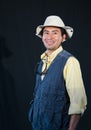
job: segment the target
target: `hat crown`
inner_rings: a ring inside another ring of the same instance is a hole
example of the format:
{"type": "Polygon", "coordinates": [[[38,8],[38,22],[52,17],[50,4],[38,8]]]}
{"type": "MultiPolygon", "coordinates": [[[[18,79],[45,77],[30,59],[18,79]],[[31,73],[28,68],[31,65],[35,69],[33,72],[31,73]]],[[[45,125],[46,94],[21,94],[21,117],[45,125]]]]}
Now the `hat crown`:
{"type": "Polygon", "coordinates": [[[52,15],[54,16],[48,16],[45,21],[44,24],[44,26],[53,26],[64,27],[65,25],[62,20],[59,16],[56,16],[52,15]]]}

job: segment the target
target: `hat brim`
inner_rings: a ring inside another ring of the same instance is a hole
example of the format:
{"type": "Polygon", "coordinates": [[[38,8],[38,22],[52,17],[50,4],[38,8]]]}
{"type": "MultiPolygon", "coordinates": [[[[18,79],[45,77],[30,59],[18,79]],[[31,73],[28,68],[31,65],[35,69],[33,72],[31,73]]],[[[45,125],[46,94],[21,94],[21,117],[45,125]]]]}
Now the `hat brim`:
{"type": "Polygon", "coordinates": [[[36,31],[36,35],[41,38],[42,38],[41,32],[44,27],[52,26],[62,28],[66,31],[67,35],[67,39],[70,39],[72,37],[73,33],[73,28],[69,26],[63,26],[63,27],[51,25],[46,25],[48,26],[43,25],[39,25],[38,27],[37,25],[36,31]]]}

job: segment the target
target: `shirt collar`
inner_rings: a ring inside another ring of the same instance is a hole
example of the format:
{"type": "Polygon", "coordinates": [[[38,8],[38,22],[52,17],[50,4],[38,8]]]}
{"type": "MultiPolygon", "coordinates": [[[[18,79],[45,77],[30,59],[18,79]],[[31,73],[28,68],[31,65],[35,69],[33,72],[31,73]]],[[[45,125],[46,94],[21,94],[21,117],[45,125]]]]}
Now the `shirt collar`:
{"type": "Polygon", "coordinates": [[[53,52],[53,53],[48,56],[46,52],[46,50],[41,56],[41,60],[43,61],[47,60],[45,59],[48,58],[48,62],[51,62],[58,54],[59,53],[63,50],[62,46],[60,46],[60,47],[53,52]]]}

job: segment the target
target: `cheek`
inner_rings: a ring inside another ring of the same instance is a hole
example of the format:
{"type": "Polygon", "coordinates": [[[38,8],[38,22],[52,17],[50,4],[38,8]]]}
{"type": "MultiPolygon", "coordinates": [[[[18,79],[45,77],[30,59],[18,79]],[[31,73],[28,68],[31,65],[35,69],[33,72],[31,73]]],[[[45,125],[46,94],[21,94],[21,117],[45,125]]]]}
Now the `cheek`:
{"type": "Polygon", "coordinates": [[[61,43],[62,42],[62,38],[57,38],[54,40],[58,43],[61,43]]]}
{"type": "Polygon", "coordinates": [[[43,35],[42,40],[43,43],[45,41],[45,37],[43,35]]]}
{"type": "Polygon", "coordinates": [[[42,37],[42,42],[45,47],[46,47],[46,42],[44,37],[42,37]]]}

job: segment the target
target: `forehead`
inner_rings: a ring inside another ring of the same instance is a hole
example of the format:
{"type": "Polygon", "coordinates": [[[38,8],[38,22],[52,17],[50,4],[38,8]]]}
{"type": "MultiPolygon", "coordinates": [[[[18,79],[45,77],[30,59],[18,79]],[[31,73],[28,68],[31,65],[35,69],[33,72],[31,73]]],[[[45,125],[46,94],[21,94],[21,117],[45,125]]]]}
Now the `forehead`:
{"type": "Polygon", "coordinates": [[[48,27],[44,27],[43,31],[50,31],[50,30],[54,31],[58,31],[62,30],[58,27],[50,26],[46,26],[48,27]]]}

